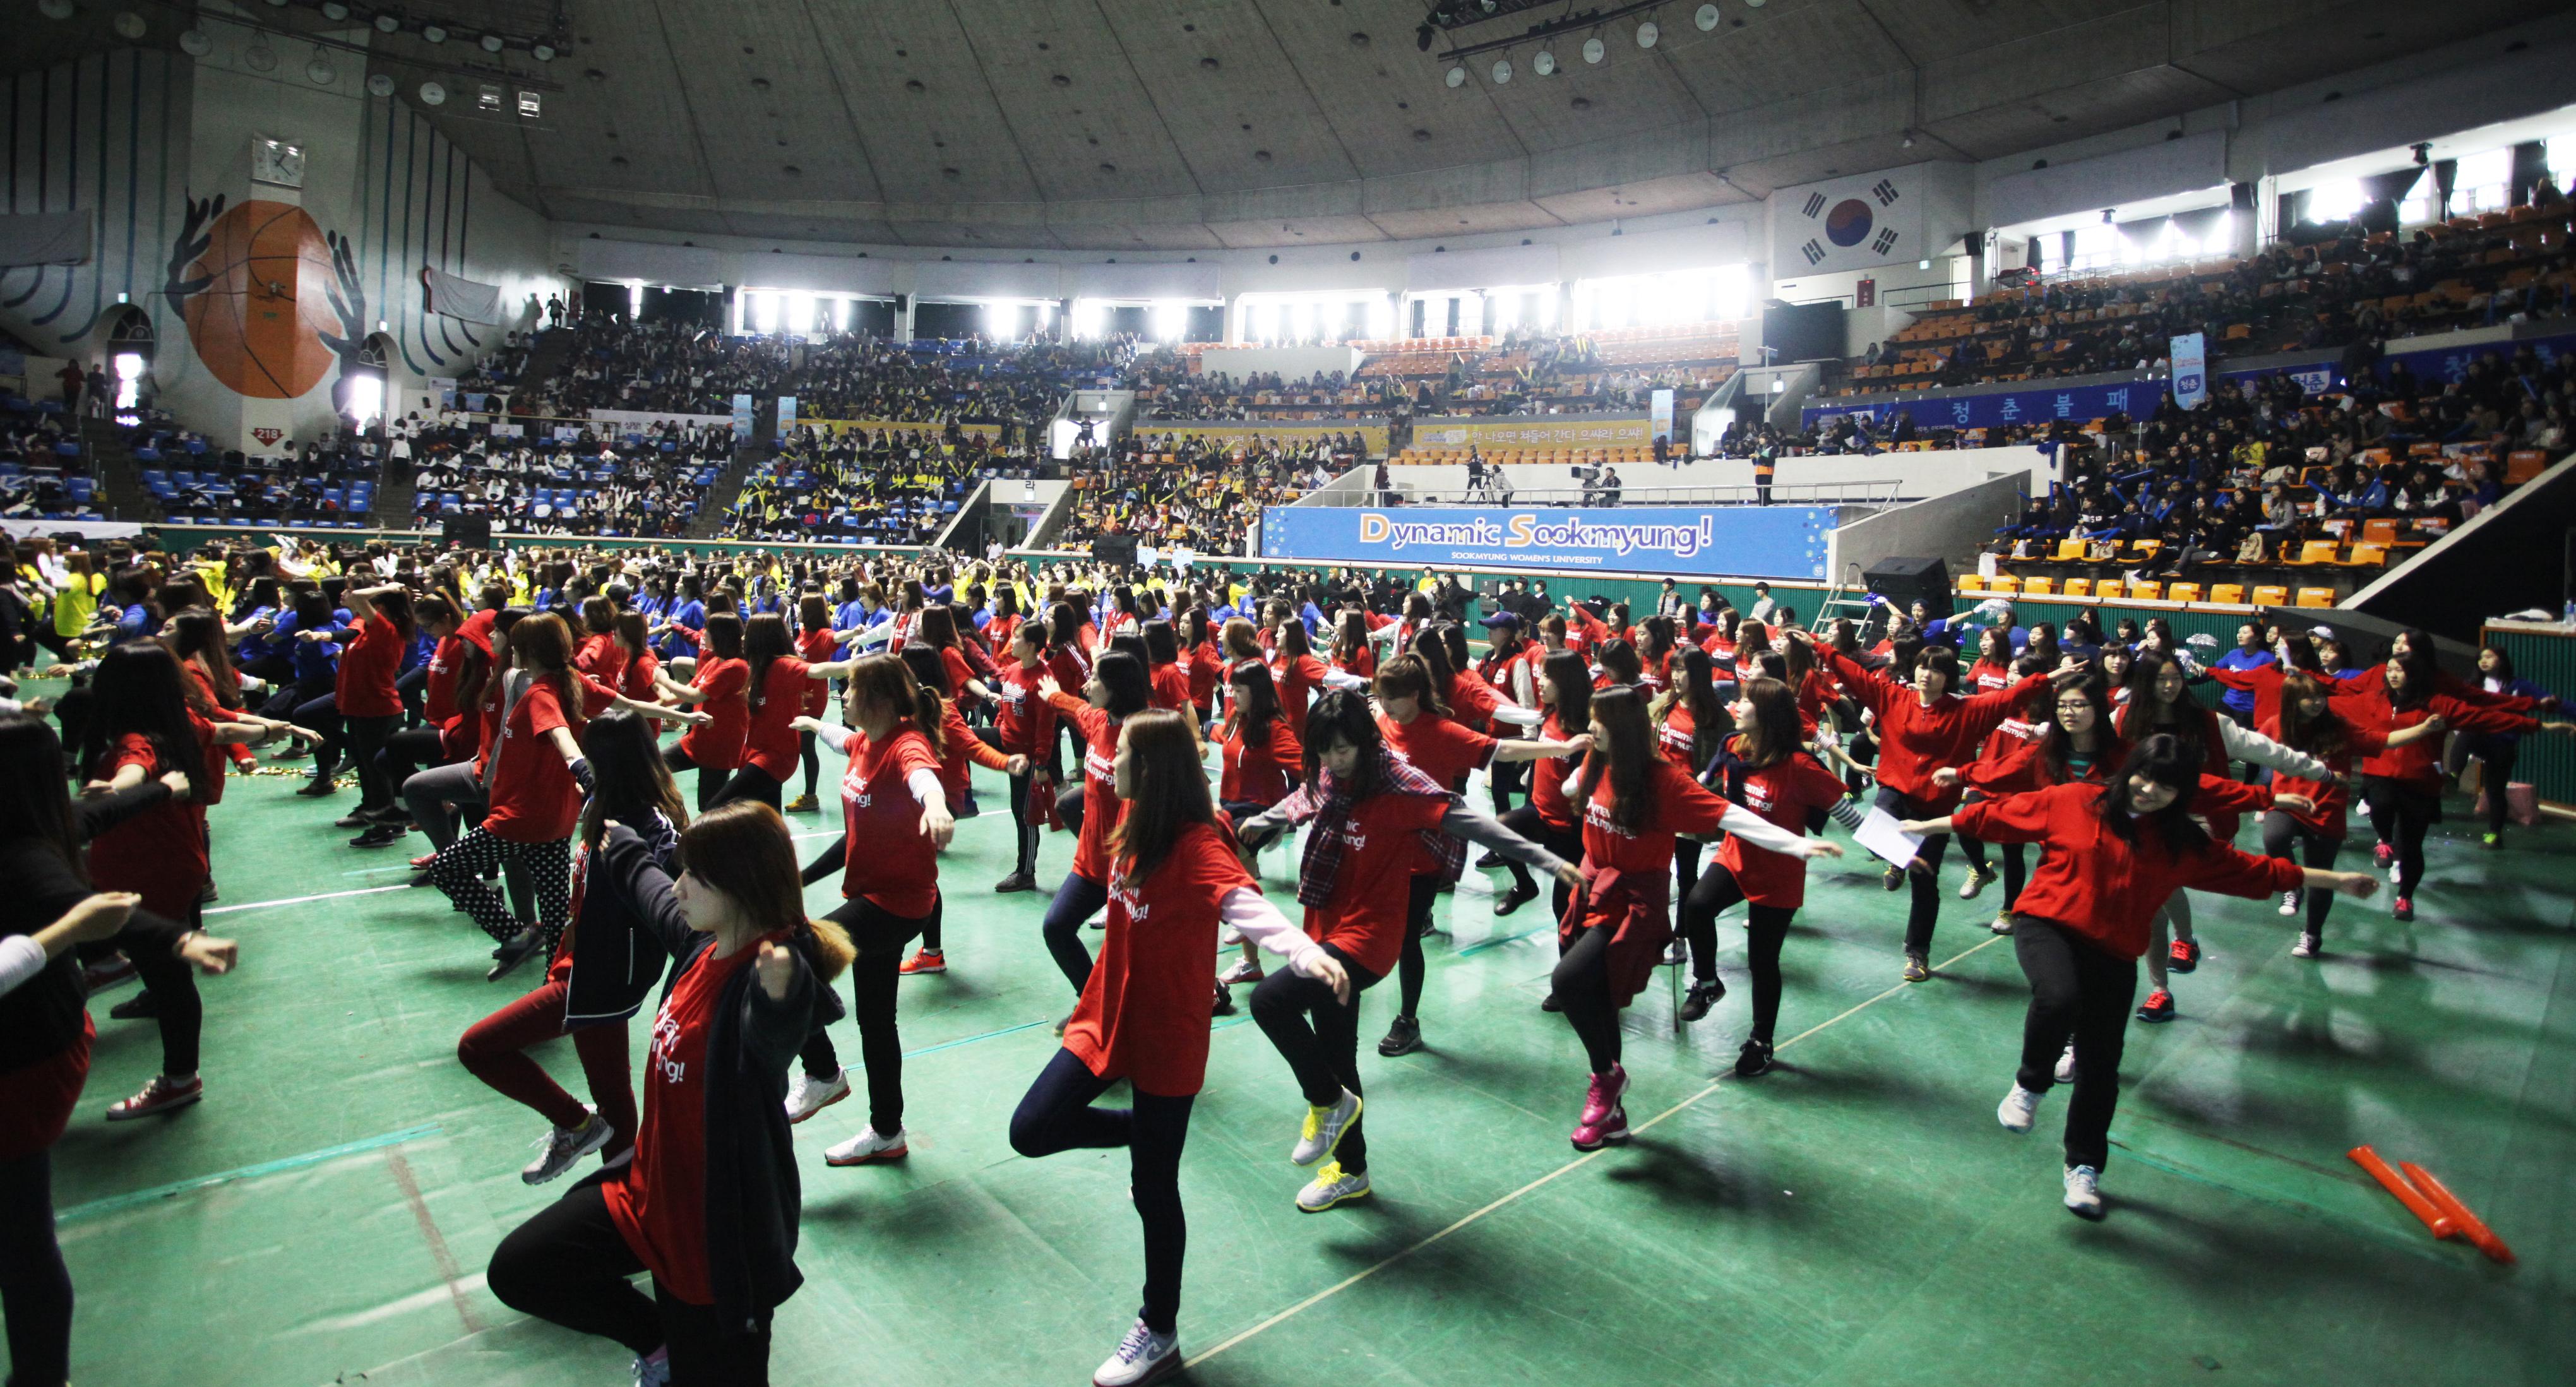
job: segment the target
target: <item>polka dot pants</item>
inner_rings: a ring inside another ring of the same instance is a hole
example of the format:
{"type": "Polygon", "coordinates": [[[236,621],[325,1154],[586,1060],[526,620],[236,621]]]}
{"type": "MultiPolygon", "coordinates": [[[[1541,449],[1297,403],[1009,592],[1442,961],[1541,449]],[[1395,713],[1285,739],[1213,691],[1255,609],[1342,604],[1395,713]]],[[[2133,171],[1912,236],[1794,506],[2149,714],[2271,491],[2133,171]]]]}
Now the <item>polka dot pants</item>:
{"type": "Polygon", "coordinates": [[[428,870],[431,882],[469,914],[478,927],[499,943],[514,938],[525,925],[511,914],[501,894],[484,881],[485,874],[504,862],[516,863],[526,874],[537,899],[540,917],[537,925],[550,952],[569,916],[570,838],[534,843],[515,843],[477,826],[438,854],[428,870]]]}

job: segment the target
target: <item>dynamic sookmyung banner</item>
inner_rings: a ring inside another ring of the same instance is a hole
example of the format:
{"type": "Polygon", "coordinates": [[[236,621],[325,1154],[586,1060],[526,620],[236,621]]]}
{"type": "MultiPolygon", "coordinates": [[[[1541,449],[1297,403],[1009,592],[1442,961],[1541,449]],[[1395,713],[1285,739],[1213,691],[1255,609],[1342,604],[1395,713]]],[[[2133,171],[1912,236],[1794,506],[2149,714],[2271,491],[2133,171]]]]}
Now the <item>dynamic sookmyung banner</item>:
{"type": "Polygon", "coordinates": [[[1811,579],[1825,577],[1831,509],[1815,507],[1632,508],[1371,508],[1299,506],[1265,508],[1261,544],[1265,557],[1336,561],[1369,567],[1500,566],[1681,575],[1811,579]]]}

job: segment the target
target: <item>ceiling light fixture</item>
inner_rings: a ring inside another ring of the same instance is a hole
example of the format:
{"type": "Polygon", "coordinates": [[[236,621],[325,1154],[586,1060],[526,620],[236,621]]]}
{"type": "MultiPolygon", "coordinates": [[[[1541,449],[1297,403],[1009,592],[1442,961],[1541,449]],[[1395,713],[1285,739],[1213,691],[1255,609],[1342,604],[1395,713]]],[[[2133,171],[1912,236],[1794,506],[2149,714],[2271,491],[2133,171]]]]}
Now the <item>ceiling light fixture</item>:
{"type": "Polygon", "coordinates": [[[366,83],[366,89],[373,96],[381,98],[391,96],[395,90],[395,82],[388,74],[376,73],[369,76],[366,83]]]}
{"type": "Polygon", "coordinates": [[[266,73],[274,70],[278,64],[278,55],[261,41],[244,51],[243,60],[246,66],[257,72],[266,73]]]}
{"type": "Polygon", "coordinates": [[[322,14],[326,19],[336,22],[348,20],[350,13],[349,7],[338,0],[327,0],[319,7],[322,14]]]}
{"type": "Polygon", "coordinates": [[[1715,3],[1701,5],[1694,14],[1694,21],[1699,29],[1704,32],[1713,31],[1721,21],[1720,9],[1715,3]]]}
{"type": "Polygon", "coordinates": [[[1557,72],[1559,64],[1552,51],[1542,49],[1532,59],[1533,72],[1542,77],[1551,76],[1557,72]]]}
{"type": "Polygon", "coordinates": [[[309,62],[305,71],[309,80],[320,86],[331,86],[336,79],[336,69],[318,47],[314,56],[309,62]]]}
{"type": "Polygon", "coordinates": [[[379,32],[390,34],[398,32],[402,26],[398,16],[387,12],[379,12],[374,16],[373,25],[379,32]]]}
{"type": "Polygon", "coordinates": [[[1446,85],[1453,89],[1462,86],[1466,80],[1467,74],[1463,66],[1453,65],[1448,71],[1445,77],[1446,85]]]}
{"type": "Polygon", "coordinates": [[[437,81],[424,81],[418,90],[419,97],[424,105],[436,107],[444,104],[448,95],[445,88],[437,81]]]}
{"type": "Polygon", "coordinates": [[[1588,65],[1599,65],[1606,56],[1606,46],[1598,36],[1586,38],[1581,49],[1582,55],[1588,65]]]}
{"type": "Polygon", "coordinates": [[[139,40],[147,31],[147,24],[141,15],[132,10],[118,12],[113,21],[115,31],[122,37],[131,40],[139,40]]]}
{"type": "Polygon", "coordinates": [[[557,51],[552,45],[540,42],[533,45],[531,49],[531,56],[541,62],[549,62],[557,55],[557,51]]]}
{"type": "Polygon", "coordinates": [[[481,36],[480,45],[486,52],[497,54],[503,51],[506,44],[500,35],[488,32],[481,36]]]}
{"type": "Polygon", "coordinates": [[[39,0],[38,11],[46,18],[57,20],[69,19],[75,12],[74,0],[39,0]]]}
{"type": "Polygon", "coordinates": [[[191,56],[202,57],[211,51],[211,39],[202,31],[191,28],[181,32],[177,41],[183,51],[191,56]]]}
{"type": "Polygon", "coordinates": [[[448,36],[448,31],[442,26],[435,24],[424,25],[421,34],[422,38],[427,42],[434,44],[443,43],[448,36]]]}
{"type": "Polygon", "coordinates": [[[1659,27],[1652,19],[1639,24],[1635,34],[1637,45],[1642,49],[1653,49],[1660,36],[1659,27]]]}
{"type": "Polygon", "coordinates": [[[1513,73],[1512,63],[1506,58],[1495,61],[1490,71],[1493,82],[1498,85],[1506,84],[1511,80],[1513,73]]]}

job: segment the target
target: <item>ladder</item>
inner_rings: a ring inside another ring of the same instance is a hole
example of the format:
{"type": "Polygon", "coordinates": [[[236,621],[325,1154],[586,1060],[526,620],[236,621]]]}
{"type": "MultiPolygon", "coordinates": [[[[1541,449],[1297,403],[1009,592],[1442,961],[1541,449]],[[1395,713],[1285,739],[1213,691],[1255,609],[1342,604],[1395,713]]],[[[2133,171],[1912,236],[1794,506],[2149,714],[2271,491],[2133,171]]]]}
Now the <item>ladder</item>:
{"type": "Polygon", "coordinates": [[[1884,620],[1875,604],[1870,602],[1860,564],[1848,563],[1825,596],[1807,630],[1822,637],[1833,619],[1848,618],[1856,623],[1862,644],[1866,646],[1874,643],[1878,633],[1871,625],[1884,620]]]}

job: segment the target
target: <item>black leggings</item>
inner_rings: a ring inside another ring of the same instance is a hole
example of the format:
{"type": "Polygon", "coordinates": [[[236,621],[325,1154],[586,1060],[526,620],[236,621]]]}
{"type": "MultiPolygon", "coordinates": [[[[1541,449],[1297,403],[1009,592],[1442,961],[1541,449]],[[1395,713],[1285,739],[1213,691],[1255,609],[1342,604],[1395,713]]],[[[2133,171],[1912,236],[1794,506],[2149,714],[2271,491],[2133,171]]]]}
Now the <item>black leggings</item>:
{"type": "Polygon", "coordinates": [[[2364,776],[2363,790],[2368,816],[2381,841],[2390,844],[2396,856],[2397,873],[2393,891],[2397,896],[2410,897],[2424,875],[2424,841],[2429,825],[2440,817],[2438,794],[2424,794],[2388,777],[2364,776]]]}
{"type": "MultiPolygon", "coordinates": [[[[1939,870],[1950,840],[1948,834],[1924,838],[1916,855],[1927,866],[1925,872],[1905,871],[1910,897],[1904,952],[1910,956],[1928,956],[1937,921],[1940,893],[1939,870]]],[[[1876,793],[1875,806],[1900,819],[1923,820],[1942,816],[1938,806],[1913,799],[1883,784],[1876,793]]]]}
{"type": "Polygon", "coordinates": [[[1416,1017],[1425,981],[1426,968],[1422,940],[1429,931],[1442,880],[1434,874],[1416,874],[1411,878],[1408,898],[1407,929],[1398,967],[1400,1015],[1409,1018],[1416,1017]]]}
{"type": "MultiPolygon", "coordinates": [[[[165,948],[146,944],[123,932],[107,941],[79,945],[78,952],[84,962],[94,962],[122,949],[134,965],[142,986],[152,997],[163,1050],[162,1074],[178,1079],[199,1073],[204,1007],[191,965],[165,948]]],[[[186,910],[186,924],[190,930],[202,929],[202,904],[192,900],[186,910]]]]}
{"type": "MultiPolygon", "coordinates": [[[[1580,826],[1560,830],[1543,819],[1533,804],[1525,804],[1502,816],[1499,822],[1525,839],[1539,844],[1564,861],[1580,865],[1583,854],[1580,826]]],[[[1526,867],[1507,857],[1504,864],[1516,890],[1535,890],[1535,884],[1526,867]]],[[[1563,919],[1571,896],[1570,888],[1560,881],[1552,887],[1551,902],[1554,918],[1563,919]]],[[[1536,774],[1554,773],[1552,766],[1532,772],[1536,774]]]]}
{"type": "MultiPolygon", "coordinates": [[[[939,912],[936,902],[930,916],[914,918],[899,917],[861,897],[848,900],[826,917],[842,925],[858,951],[849,973],[870,1105],[870,1125],[882,1136],[901,1131],[904,1108],[902,1085],[902,1048],[897,1019],[899,968],[905,948],[939,912]]],[[[826,1031],[818,1027],[800,1052],[806,1074],[825,1079],[840,1072],[836,1050],[826,1031]]]]}
{"type": "MultiPolygon", "coordinates": [[[[1028,807],[1028,797],[1034,781],[1036,758],[1032,757],[1033,770],[1008,777],[1010,806],[1014,821],[1016,849],[1014,875],[1033,876],[1040,834],[1044,823],[1030,815],[1028,807]]],[[[996,729],[978,729],[978,736],[987,745],[1007,755],[1018,755],[1005,745],[996,729]]]]}
{"type": "Polygon", "coordinates": [[[809,800],[816,795],[820,769],[820,762],[817,734],[810,731],[800,732],[799,749],[803,778],[803,796],[809,800]]]}
{"type": "Polygon", "coordinates": [[[2519,743],[2518,738],[2488,735],[2474,735],[2458,738],[2454,745],[2449,768],[2455,777],[2464,770],[2468,759],[2475,757],[2482,762],[2481,783],[2485,806],[2484,815],[2487,833],[2501,834],[2506,826],[2509,808],[2507,794],[2518,757],[2519,743]]]}
{"type": "Polygon", "coordinates": [[[438,727],[425,725],[393,733],[384,740],[373,759],[377,776],[388,788],[396,805],[402,804],[402,788],[409,778],[423,768],[447,763],[442,737],[438,727]]]}
{"type": "Polygon", "coordinates": [[[368,717],[349,716],[340,720],[349,760],[357,771],[361,792],[360,810],[383,810],[396,807],[395,785],[390,782],[380,761],[380,753],[390,738],[397,735],[401,719],[398,714],[368,717]]]}
{"type": "Polygon", "coordinates": [[[1511,796],[1517,793],[1525,795],[1530,763],[1515,761],[1511,762],[1495,761],[1490,767],[1489,784],[1494,813],[1498,818],[1510,812],[1513,806],[1510,802],[1511,796]]]}
{"type": "MultiPolygon", "coordinates": [[[[752,800],[766,804],[774,810],[783,810],[785,783],[747,762],[734,771],[714,798],[711,805],[720,805],[738,800],[752,800]]],[[[705,771],[701,770],[701,787],[703,791],[705,771]]]]}
{"type": "Polygon", "coordinates": [[[663,750],[663,758],[666,766],[675,778],[684,770],[697,769],[695,808],[702,814],[719,802],[734,772],[733,768],[720,768],[698,765],[675,743],[663,750]]]}
{"type": "Polygon", "coordinates": [[[1093,961],[1080,934],[1086,922],[1107,905],[1108,889],[1104,883],[1070,872],[1056,891],[1043,919],[1042,935],[1046,948],[1078,996],[1086,987],[1093,961]]]}
{"type": "MultiPolygon", "coordinates": [[[[2291,860],[2293,843],[2301,847],[2306,867],[2330,871],[2345,841],[2340,837],[2330,837],[2276,808],[2265,815],[2263,826],[2263,844],[2267,856],[2286,861],[2291,860]]],[[[2307,889],[2302,891],[2305,901],[2308,934],[2320,934],[2336,893],[2330,890],[2307,889]]]]}
{"type": "Polygon", "coordinates": [[[2093,941],[2054,921],[2026,915],[2016,917],[2013,939],[2020,964],[2031,985],[2032,997],[2025,1019],[2022,1056],[2016,1080],[2021,1088],[2043,1094],[2054,1082],[2054,1069],[2070,1034],[2075,1042],[2074,1089],[2064,1130],[2065,1164],[2106,1168],[2109,1129],[2118,1099],[2118,1071],[2137,982],[2137,960],[2118,958],[2093,941]]]}
{"type": "MultiPolygon", "coordinates": [[[[1795,908],[1747,903],[1748,963],[1753,986],[1751,1038],[1768,1041],[1773,1038],[1782,991],[1779,957],[1795,908]]],[[[1716,917],[1729,907],[1746,899],[1740,884],[1724,863],[1713,860],[1683,898],[1680,917],[1685,938],[1689,944],[1695,981],[1704,983],[1716,980],[1716,917]]]]}
{"type": "MultiPolygon", "coordinates": [[[[1328,942],[1320,946],[1343,964],[1350,980],[1351,996],[1346,1004],[1337,1000],[1329,983],[1283,968],[1270,972],[1253,990],[1250,1002],[1252,1017],[1292,1069],[1307,1104],[1330,1107],[1345,1089],[1356,1096],[1362,1092],[1357,1063],[1357,1035],[1362,993],[1381,979],[1328,942]]],[[[1348,1174],[1365,1173],[1368,1155],[1361,1119],[1353,1120],[1336,1151],[1336,1158],[1348,1174]]]]}
{"type": "Polygon", "coordinates": [[[0,1160],[0,1308],[5,1308],[6,1334],[12,1366],[11,1383],[26,1387],[61,1387],[67,1378],[74,1301],[73,1286],[57,1242],[50,1193],[50,1148],[0,1160]]]}
{"type": "Polygon", "coordinates": [[[1598,926],[1583,928],[1555,965],[1551,980],[1553,993],[1584,1047],[1591,1074],[1605,1075],[1621,1061],[1621,1038],[1618,1020],[1620,1004],[1613,998],[1608,970],[1608,947],[1612,930],[1598,926]]]}
{"type": "MultiPolygon", "coordinates": [[[[2009,842],[1998,845],[2002,851],[2003,912],[2008,913],[2016,901],[2025,882],[2027,867],[2024,843],[2009,842]]],[[[1985,841],[1965,834],[1957,834],[1957,838],[1964,859],[1980,871],[1989,869],[1985,841]]],[[[1968,790],[1961,800],[1963,805],[1982,801],[1988,797],[1978,790],[1968,790]]]]}
{"type": "Polygon", "coordinates": [[[1172,1333],[1176,1323],[1186,1243],[1186,1221],[1177,1178],[1195,1095],[1164,1096],[1133,1089],[1131,1108],[1102,1108],[1091,1105],[1116,1082],[1098,1077],[1071,1051],[1059,1048],[1029,1088],[1011,1119],[1008,1136],[1015,1152],[1034,1159],[1069,1149],[1130,1149],[1131,1196],[1144,1230],[1145,1274],[1139,1318],[1157,1333],[1172,1333]]]}
{"type": "Polygon", "coordinates": [[[678,1302],[656,1276],[649,1299],[628,1280],[646,1269],[615,1225],[598,1183],[583,1183],[529,1218],[496,1246],[487,1270],[487,1285],[497,1299],[516,1310],[575,1331],[613,1340],[640,1358],[667,1346],[672,1387],[766,1387],[771,1327],[765,1318],[748,1333],[733,1333],[715,1307],[678,1302]]]}

